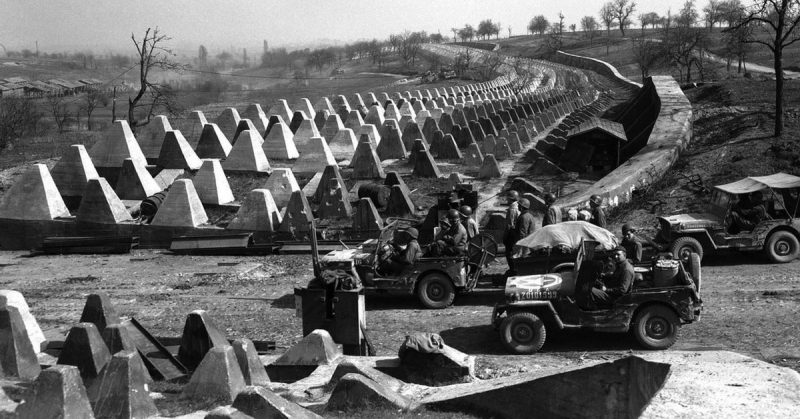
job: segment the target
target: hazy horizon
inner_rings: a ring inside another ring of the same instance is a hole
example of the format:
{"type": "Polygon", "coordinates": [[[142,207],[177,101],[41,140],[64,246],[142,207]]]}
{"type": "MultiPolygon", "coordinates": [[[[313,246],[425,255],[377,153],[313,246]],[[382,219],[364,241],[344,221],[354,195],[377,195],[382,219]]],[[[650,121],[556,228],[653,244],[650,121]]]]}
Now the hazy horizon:
{"type": "MultiPolygon", "coordinates": [[[[323,44],[343,44],[363,39],[385,39],[391,34],[406,31],[424,31],[452,37],[451,28],[471,24],[476,27],[481,20],[490,19],[501,24],[500,37],[507,37],[509,25],[514,35],[524,34],[528,23],[533,16],[541,14],[553,23],[561,11],[565,15],[565,24],[578,23],[581,17],[591,15],[599,21],[598,12],[605,0],[564,0],[557,2],[515,0],[501,1],[458,0],[377,2],[364,0],[324,1],[249,1],[224,2],[216,0],[140,1],[135,4],[118,0],[84,0],[80,2],[32,0],[4,0],[4,12],[0,17],[0,43],[8,50],[36,49],[37,40],[40,52],[92,51],[96,53],[112,52],[132,52],[131,33],[140,38],[147,27],[159,27],[162,32],[172,38],[170,46],[181,53],[190,54],[202,44],[212,53],[223,50],[247,48],[250,55],[260,54],[262,41],[266,40],[271,47],[323,44]]],[[[669,7],[674,13],[682,7],[684,0],[638,1],[632,20],[638,25],[636,17],[641,13],[653,11],[664,15],[669,7]]],[[[705,3],[697,2],[696,6],[700,11],[705,3]]]]}

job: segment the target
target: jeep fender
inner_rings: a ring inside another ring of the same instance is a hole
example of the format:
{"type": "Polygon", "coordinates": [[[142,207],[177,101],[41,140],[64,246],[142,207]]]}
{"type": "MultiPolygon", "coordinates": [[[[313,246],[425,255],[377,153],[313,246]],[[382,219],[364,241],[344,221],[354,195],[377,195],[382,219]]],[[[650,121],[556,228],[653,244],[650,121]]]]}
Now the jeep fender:
{"type": "Polygon", "coordinates": [[[562,263],[557,265],[550,269],[549,273],[558,273],[561,271],[567,270],[571,271],[574,269],[575,263],[573,262],[565,262],[567,263],[562,263]]]}
{"type": "Polygon", "coordinates": [[[779,231],[786,231],[791,233],[800,240],[800,233],[793,225],[789,224],[781,224],[771,229],[767,234],[759,236],[759,238],[753,243],[763,249],[770,236],[775,233],[779,231]]]}
{"type": "Polygon", "coordinates": [[[633,324],[633,321],[643,309],[656,305],[665,307],[673,312],[683,322],[687,321],[684,318],[673,305],[663,302],[653,301],[641,305],[636,308],[633,312],[629,319],[629,323],[628,328],[633,324]]]}
{"type": "Polygon", "coordinates": [[[712,249],[716,250],[719,248],[707,230],[703,229],[698,229],[696,230],[686,230],[682,231],[678,234],[674,235],[671,241],[670,245],[675,242],[678,238],[685,237],[691,237],[699,241],[702,246],[707,249],[712,249]]]}
{"type": "Polygon", "coordinates": [[[506,314],[509,316],[519,312],[528,312],[533,313],[540,317],[545,323],[554,325],[561,329],[566,327],[550,301],[544,300],[531,300],[529,301],[523,301],[510,304],[505,307],[506,314]]]}

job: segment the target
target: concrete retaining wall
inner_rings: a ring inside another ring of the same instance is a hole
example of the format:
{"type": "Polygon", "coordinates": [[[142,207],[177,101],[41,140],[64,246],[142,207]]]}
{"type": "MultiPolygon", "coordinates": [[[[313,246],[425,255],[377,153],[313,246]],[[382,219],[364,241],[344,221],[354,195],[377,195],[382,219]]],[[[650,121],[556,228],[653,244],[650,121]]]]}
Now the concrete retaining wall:
{"type": "Polygon", "coordinates": [[[660,110],[654,124],[646,146],[622,165],[582,192],[559,200],[558,205],[565,209],[585,206],[592,194],[602,195],[607,206],[616,206],[629,200],[633,191],[662,177],[675,162],[680,154],[688,145],[692,138],[692,110],[690,102],[683,93],[678,84],[671,76],[654,76],[646,79],[644,88],[656,96],[652,100],[660,102],[660,110]]]}
{"type": "Polygon", "coordinates": [[[616,80],[620,83],[636,89],[641,88],[642,84],[634,82],[620,74],[615,67],[608,63],[598,59],[571,54],[561,51],[557,51],[555,55],[551,59],[556,62],[579,68],[590,70],[609,78],[616,80]]]}

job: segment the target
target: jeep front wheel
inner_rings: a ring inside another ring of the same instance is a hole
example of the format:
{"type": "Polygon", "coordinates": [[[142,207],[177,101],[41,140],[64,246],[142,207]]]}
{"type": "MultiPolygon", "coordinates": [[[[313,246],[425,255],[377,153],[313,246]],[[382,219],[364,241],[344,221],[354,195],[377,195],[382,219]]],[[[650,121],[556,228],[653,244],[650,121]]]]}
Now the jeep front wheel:
{"type": "Polygon", "coordinates": [[[532,313],[523,312],[510,315],[505,318],[501,324],[500,331],[502,343],[506,349],[515,354],[531,354],[536,352],[541,349],[546,339],[546,330],[544,324],[540,318],[532,313]]]}
{"type": "Polygon", "coordinates": [[[674,259],[682,261],[686,263],[690,262],[690,254],[693,253],[697,254],[702,261],[703,255],[703,248],[701,244],[697,239],[690,237],[679,237],[672,245],[670,250],[673,255],[674,259]]]}
{"type": "Polygon", "coordinates": [[[633,323],[632,331],[637,341],[646,349],[659,350],[666,349],[672,346],[677,339],[680,326],[678,317],[672,309],[662,305],[654,305],[642,309],[637,315],[633,323]]]}
{"type": "Polygon", "coordinates": [[[767,255],[772,262],[779,263],[785,263],[790,262],[800,256],[800,243],[795,235],[787,231],[777,231],[771,235],[767,241],[765,248],[767,255]]]}
{"type": "Polygon", "coordinates": [[[455,292],[453,284],[449,278],[439,273],[432,273],[425,276],[419,283],[417,289],[417,294],[420,301],[424,307],[432,309],[442,309],[448,307],[453,303],[455,296],[455,292]]]}

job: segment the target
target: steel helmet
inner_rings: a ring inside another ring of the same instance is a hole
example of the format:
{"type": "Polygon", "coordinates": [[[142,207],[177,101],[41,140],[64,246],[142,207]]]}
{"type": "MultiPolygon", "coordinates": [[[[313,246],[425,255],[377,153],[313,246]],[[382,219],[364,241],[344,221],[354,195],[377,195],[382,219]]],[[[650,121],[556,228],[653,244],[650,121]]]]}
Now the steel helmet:
{"type": "Polygon", "coordinates": [[[530,207],[530,201],[526,198],[522,198],[518,201],[518,205],[520,208],[527,209],[530,207]]]}
{"type": "Polygon", "coordinates": [[[550,204],[551,204],[556,201],[556,197],[554,194],[550,193],[547,193],[544,195],[544,199],[545,203],[550,204]]]}
{"type": "Polygon", "coordinates": [[[450,209],[447,214],[447,219],[456,220],[460,220],[460,212],[456,209],[450,209]]]}
{"type": "Polygon", "coordinates": [[[417,229],[412,227],[411,227],[407,229],[406,228],[406,232],[411,238],[416,239],[418,238],[419,234],[417,229]]]}
{"type": "Polygon", "coordinates": [[[468,205],[464,205],[460,207],[459,211],[462,216],[467,217],[471,216],[473,213],[472,208],[468,205]]]}

